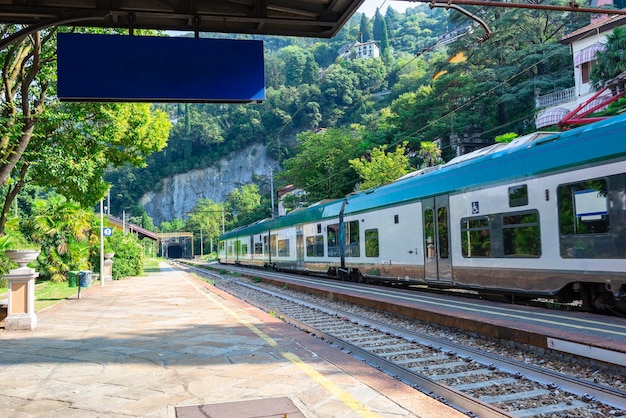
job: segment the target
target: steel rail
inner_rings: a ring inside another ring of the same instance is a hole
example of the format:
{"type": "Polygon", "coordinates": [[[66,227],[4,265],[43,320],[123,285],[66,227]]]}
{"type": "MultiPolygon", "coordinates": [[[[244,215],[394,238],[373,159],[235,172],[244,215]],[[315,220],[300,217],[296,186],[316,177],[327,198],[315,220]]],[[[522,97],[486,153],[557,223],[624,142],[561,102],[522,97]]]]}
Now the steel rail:
{"type": "MultiPolygon", "coordinates": [[[[352,313],[348,313],[246,283],[234,279],[238,285],[330,315],[343,318],[349,317],[352,322],[391,335],[426,346],[435,347],[443,352],[451,352],[459,357],[472,360],[490,367],[495,367],[500,370],[515,375],[520,375],[530,380],[553,387],[557,387],[567,392],[589,399],[595,399],[603,403],[626,411],[626,392],[616,389],[566,375],[558,372],[543,368],[451,342],[445,339],[427,336],[413,332],[391,325],[359,316],[352,313]]],[[[395,365],[387,360],[324,332],[324,338],[343,348],[366,358],[369,363],[380,367],[391,375],[395,375],[412,384],[411,376],[418,376],[430,380],[411,371],[395,365]],[[369,360],[373,356],[375,360],[369,360]]],[[[414,383],[421,387],[426,387],[438,396],[464,408],[468,405],[464,400],[456,398],[455,390],[430,381],[436,386],[414,383]],[[439,386],[446,388],[439,390],[439,386]]],[[[289,322],[315,334],[319,335],[323,332],[303,324],[299,320],[289,317],[289,322]]],[[[185,264],[189,268],[214,277],[223,277],[218,274],[185,264]]]]}
{"type": "MultiPolygon", "coordinates": [[[[590,396],[619,409],[626,409],[626,392],[568,376],[564,374],[517,361],[508,359],[498,355],[471,348],[442,339],[434,337],[430,337],[419,334],[350,313],[349,317],[354,318],[354,322],[410,341],[415,341],[420,344],[436,347],[445,352],[453,352],[460,357],[467,358],[488,366],[492,365],[503,371],[513,374],[520,374],[531,380],[548,385],[554,385],[568,392],[581,396],[590,396]]],[[[239,285],[249,288],[295,303],[335,316],[346,317],[347,313],[268,290],[242,282],[236,281],[239,285]]],[[[334,336],[332,340],[338,340],[334,336]]]]}
{"type": "MultiPolygon", "coordinates": [[[[247,302],[267,312],[272,310],[285,322],[290,324],[307,333],[315,336],[329,343],[391,376],[459,411],[470,416],[479,416],[483,418],[514,418],[515,416],[469,395],[437,382],[427,377],[412,371],[333,335],[311,326],[282,312],[276,312],[275,308],[266,306],[257,301],[246,299],[247,302]]],[[[294,299],[262,289],[236,281],[238,285],[251,288],[282,299],[320,311],[333,316],[332,309],[309,304],[304,301],[294,299]]]]}

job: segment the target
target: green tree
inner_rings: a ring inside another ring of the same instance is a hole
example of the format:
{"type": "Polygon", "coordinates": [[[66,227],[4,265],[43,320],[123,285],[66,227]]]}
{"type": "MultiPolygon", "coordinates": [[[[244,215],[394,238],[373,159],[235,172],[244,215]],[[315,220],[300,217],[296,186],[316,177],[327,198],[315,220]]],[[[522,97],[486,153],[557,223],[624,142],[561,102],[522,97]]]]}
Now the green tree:
{"type": "Polygon", "coordinates": [[[420,143],[419,157],[420,156],[423,162],[422,165],[423,168],[428,167],[433,167],[444,162],[441,158],[441,150],[440,150],[437,142],[431,141],[424,141],[420,143]]]}
{"type": "Polygon", "coordinates": [[[396,148],[395,152],[386,152],[387,145],[375,148],[365,156],[355,159],[350,160],[349,163],[362,180],[359,188],[363,190],[374,188],[386,184],[391,183],[409,172],[410,167],[408,157],[405,155],[407,142],[405,142],[396,148]]]}
{"type": "Polygon", "coordinates": [[[110,166],[118,166],[127,163],[138,165],[144,164],[145,157],[154,151],[161,149],[165,145],[169,128],[169,121],[165,113],[158,111],[152,112],[149,104],[50,104],[43,113],[27,148],[15,166],[4,199],[3,209],[0,218],[0,232],[4,231],[4,225],[13,201],[26,183],[51,189],[87,207],[96,203],[106,191],[108,186],[103,180],[104,170],[110,166]]]}
{"type": "Polygon", "coordinates": [[[360,42],[366,42],[372,39],[372,25],[370,20],[365,14],[361,14],[360,24],[359,28],[360,42]]]}
{"type": "MultiPolygon", "coordinates": [[[[29,36],[16,41],[0,52],[0,62],[2,66],[2,100],[0,107],[0,186],[4,184],[9,177],[28,146],[34,134],[35,128],[48,100],[48,91],[52,80],[47,77],[53,73],[52,64],[55,58],[55,52],[51,45],[56,28],[42,32],[36,32],[29,36]]],[[[1,24],[0,29],[3,38],[9,36],[17,30],[15,26],[1,24]]]]}
{"type": "Polygon", "coordinates": [[[217,239],[222,232],[224,209],[223,203],[218,203],[206,198],[201,198],[196,201],[186,221],[186,230],[193,231],[195,235],[202,230],[203,248],[208,249],[207,243],[210,243],[212,239],[217,244],[217,239]]]}
{"type": "Polygon", "coordinates": [[[278,56],[285,62],[285,86],[299,86],[303,84],[308,84],[317,80],[319,68],[311,52],[297,46],[289,46],[282,49],[278,52],[278,56]]]}
{"type": "Polygon", "coordinates": [[[163,232],[178,232],[185,231],[186,228],[186,224],[184,220],[177,218],[170,221],[166,221],[161,223],[159,226],[160,231],[163,232]]]}
{"type": "Polygon", "coordinates": [[[85,269],[89,268],[89,242],[92,222],[95,218],[93,212],[82,208],[77,202],[71,201],[60,195],[51,195],[46,200],[41,199],[34,201],[33,215],[24,222],[24,232],[32,241],[41,248],[39,271],[42,279],[48,279],[58,282],[67,280],[67,271],[85,269]]]}
{"type": "Polygon", "coordinates": [[[306,191],[308,200],[312,202],[324,199],[342,197],[353,190],[358,177],[347,161],[359,155],[358,147],[361,141],[360,130],[332,128],[318,133],[309,131],[298,134],[297,155],[285,161],[284,166],[286,170],[279,175],[287,183],[291,183],[306,191]]]}
{"type": "Polygon", "coordinates": [[[376,92],[386,87],[387,70],[383,62],[379,59],[357,59],[343,62],[342,62],[341,66],[354,73],[358,82],[357,88],[364,94],[376,92]]]}
{"type": "Polygon", "coordinates": [[[593,86],[598,91],[606,82],[613,79],[626,70],[626,27],[616,27],[611,34],[608,35],[605,50],[597,53],[597,62],[592,68],[590,76],[593,86]]]}
{"type": "Polygon", "coordinates": [[[265,81],[266,89],[272,88],[276,89],[280,87],[285,84],[285,62],[274,52],[270,52],[265,54],[264,59],[265,77],[265,81]]]}
{"type": "Polygon", "coordinates": [[[388,62],[388,58],[390,55],[390,46],[389,39],[386,22],[384,18],[377,9],[374,19],[372,34],[373,34],[373,38],[378,44],[380,46],[381,54],[384,60],[388,62]]]}
{"type": "Polygon", "coordinates": [[[360,80],[357,74],[342,65],[333,68],[333,70],[326,74],[321,86],[321,92],[324,98],[324,102],[322,106],[323,112],[323,117],[328,126],[338,125],[347,110],[355,108],[362,98],[362,93],[359,89],[360,80]]]}
{"type": "Polygon", "coordinates": [[[259,192],[259,187],[255,184],[247,184],[233,190],[229,195],[225,203],[227,223],[230,229],[240,225],[244,225],[266,217],[271,214],[269,207],[265,208],[261,207],[261,196],[259,192]]]}
{"type": "MultiPolygon", "coordinates": [[[[50,93],[55,93],[56,29],[48,29],[17,41],[0,52],[0,59],[3,66],[2,95],[4,99],[0,107],[3,122],[0,128],[0,187],[8,182],[0,217],[0,234],[4,233],[8,210],[22,188],[29,182],[44,187],[53,189],[69,198],[86,206],[94,204],[106,193],[108,185],[102,180],[105,168],[109,166],[118,166],[128,163],[138,166],[144,164],[146,156],[165,147],[170,127],[169,117],[163,112],[158,110],[153,112],[149,104],[94,103],[90,104],[60,103],[50,93]]],[[[11,25],[0,25],[3,35],[14,33],[19,27],[11,25]]]]}

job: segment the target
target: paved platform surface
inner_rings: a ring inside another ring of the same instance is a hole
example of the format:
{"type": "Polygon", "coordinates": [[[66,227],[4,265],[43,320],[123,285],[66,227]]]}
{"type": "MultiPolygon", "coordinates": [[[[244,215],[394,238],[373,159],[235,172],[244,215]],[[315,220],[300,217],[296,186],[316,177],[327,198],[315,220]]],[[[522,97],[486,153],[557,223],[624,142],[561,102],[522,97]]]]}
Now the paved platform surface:
{"type": "Polygon", "coordinates": [[[210,416],[217,418],[257,417],[459,417],[463,415],[334,348],[231,296],[173,267],[164,264],[161,270],[148,276],[96,284],[81,292],[81,298],[66,300],[38,314],[38,328],[32,331],[0,331],[0,416],[5,417],[194,417],[210,416]]]}

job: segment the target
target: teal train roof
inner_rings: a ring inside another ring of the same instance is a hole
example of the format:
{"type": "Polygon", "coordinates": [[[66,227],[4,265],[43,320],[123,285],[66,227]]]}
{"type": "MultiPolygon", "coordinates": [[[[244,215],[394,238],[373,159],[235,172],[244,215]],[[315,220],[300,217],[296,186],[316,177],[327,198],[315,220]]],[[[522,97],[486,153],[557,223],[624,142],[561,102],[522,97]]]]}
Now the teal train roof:
{"type": "MultiPolygon", "coordinates": [[[[626,115],[621,115],[564,132],[556,133],[536,133],[521,137],[508,144],[498,144],[456,158],[441,166],[412,173],[390,184],[374,189],[347,195],[346,215],[367,211],[377,208],[400,205],[436,195],[458,193],[490,185],[521,181],[548,173],[608,160],[623,158],[626,154],[626,115]]],[[[238,228],[221,235],[220,240],[245,235],[252,235],[292,225],[307,223],[338,217],[344,199],[320,202],[278,218],[262,220],[254,224],[238,228]]]]}

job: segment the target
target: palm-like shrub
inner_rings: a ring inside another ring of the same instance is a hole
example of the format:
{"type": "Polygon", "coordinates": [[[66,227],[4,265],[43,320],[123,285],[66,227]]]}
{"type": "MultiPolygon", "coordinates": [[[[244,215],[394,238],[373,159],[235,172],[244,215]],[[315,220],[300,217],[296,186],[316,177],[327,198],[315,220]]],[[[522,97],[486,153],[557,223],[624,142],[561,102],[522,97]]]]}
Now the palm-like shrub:
{"type": "Polygon", "coordinates": [[[593,67],[590,76],[593,87],[597,90],[604,87],[607,82],[615,78],[626,70],[626,27],[616,27],[612,33],[607,36],[607,42],[605,50],[597,53],[597,62],[593,67]]]}
{"type": "Polygon", "coordinates": [[[67,272],[73,270],[84,270],[90,267],[88,259],[89,255],[89,237],[91,221],[94,216],[92,212],[84,209],[77,203],[59,195],[53,195],[44,200],[38,200],[34,201],[32,216],[25,222],[24,229],[25,234],[36,244],[41,247],[41,254],[39,260],[41,264],[38,270],[42,279],[48,279],[58,282],[67,280],[67,272]]]}

